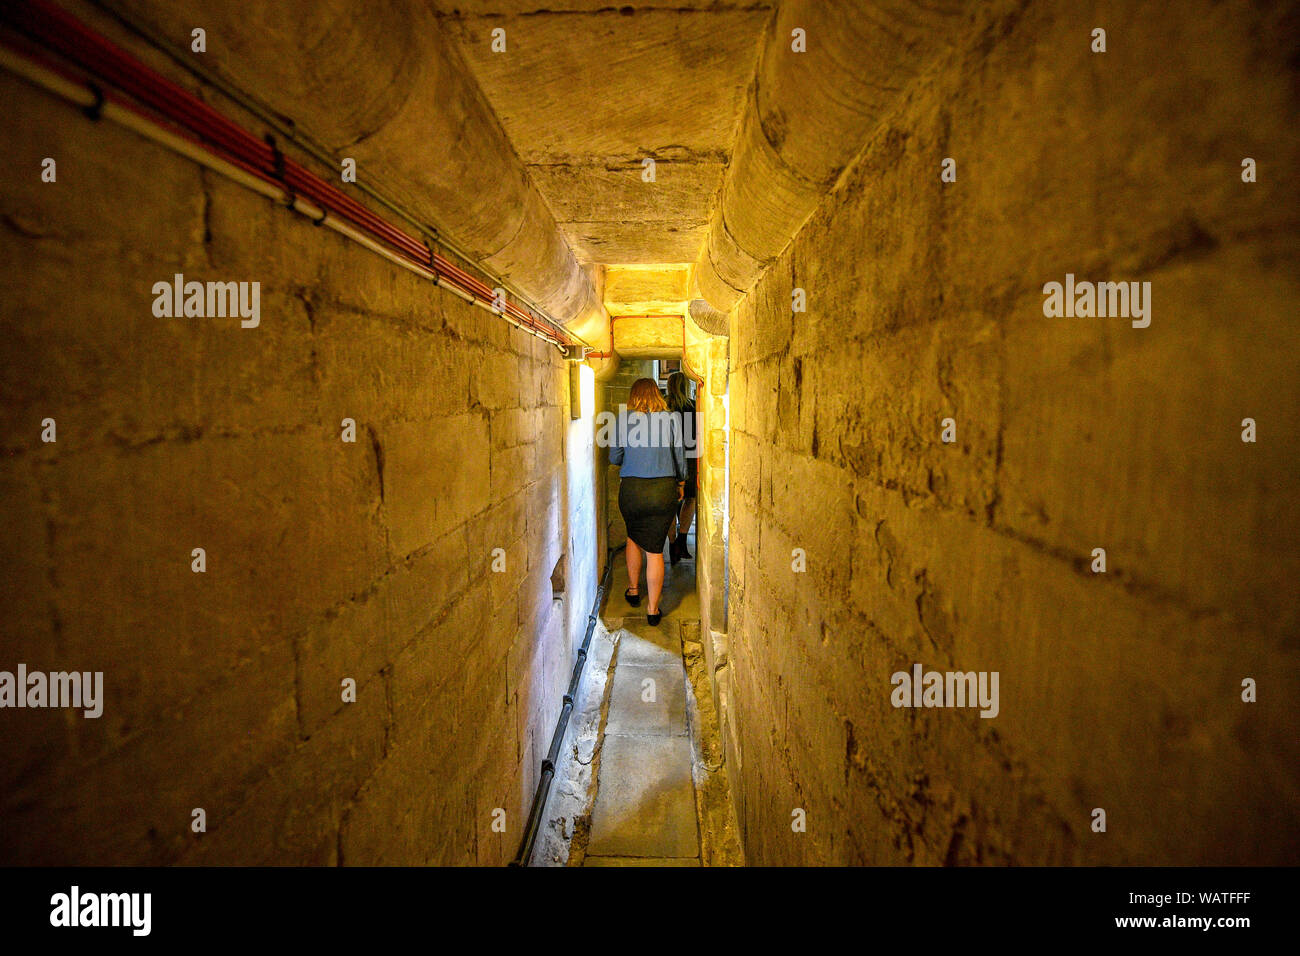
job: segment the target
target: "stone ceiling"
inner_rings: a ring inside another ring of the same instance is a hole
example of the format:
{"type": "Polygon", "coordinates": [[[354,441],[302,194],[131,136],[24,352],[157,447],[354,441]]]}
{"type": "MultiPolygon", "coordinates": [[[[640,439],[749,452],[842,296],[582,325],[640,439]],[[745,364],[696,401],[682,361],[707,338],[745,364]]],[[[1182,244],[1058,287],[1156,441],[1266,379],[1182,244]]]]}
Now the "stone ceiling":
{"type": "Polygon", "coordinates": [[[711,208],[727,162],[772,3],[728,4],[675,0],[671,6],[612,6],[600,0],[437,0],[438,15],[459,46],[466,63],[580,260],[607,267],[638,265],[607,285],[610,311],[626,312],[640,306],[618,299],[617,289],[635,287],[635,303],[662,305],[681,301],[682,269],[664,269],[659,288],[649,266],[693,264],[703,242],[711,208]],[[643,182],[644,159],[655,159],[655,182],[643,182]],[[493,52],[493,30],[504,29],[505,52],[493,52]]]}

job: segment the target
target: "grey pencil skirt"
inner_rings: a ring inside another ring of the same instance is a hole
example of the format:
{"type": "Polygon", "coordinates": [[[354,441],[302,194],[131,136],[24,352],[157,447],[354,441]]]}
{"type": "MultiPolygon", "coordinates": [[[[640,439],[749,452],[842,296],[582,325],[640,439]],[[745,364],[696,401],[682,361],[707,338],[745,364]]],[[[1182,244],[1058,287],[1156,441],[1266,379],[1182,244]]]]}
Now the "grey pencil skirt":
{"type": "Polygon", "coordinates": [[[627,528],[627,536],[639,547],[649,553],[657,554],[662,553],[670,527],[677,513],[679,502],[676,479],[668,476],[653,478],[626,477],[621,479],[619,494],[619,507],[627,528]]]}

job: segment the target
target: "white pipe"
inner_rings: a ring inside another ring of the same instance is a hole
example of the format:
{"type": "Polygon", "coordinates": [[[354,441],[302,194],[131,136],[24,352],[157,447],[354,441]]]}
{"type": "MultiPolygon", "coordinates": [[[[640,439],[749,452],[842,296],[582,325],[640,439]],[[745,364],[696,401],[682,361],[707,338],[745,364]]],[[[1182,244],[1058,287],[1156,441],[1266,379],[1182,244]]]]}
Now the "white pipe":
{"type": "Polygon", "coordinates": [[[294,210],[319,225],[324,225],[382,257],[489,311],[499,315],[515,327],[557,346],[563,352],[563,345],[557,339],[523,325],[474,296],[447,282],[434,271],[397,254],[341,219],[329,215],[327,211],[223,159],[197,144],[112,101],[102,101],[88,88],[0,46],[0,67],[80,107],[98,107],[99,115],[183,156],[265,197],[294,210]]]}
{"type": "MultiPolygon", "coordinates": [[[[190,56],[187,48],[177,46],[156,30],[142,22],[128,16],[116,5],[100,0],[90,0],[96,7],[117,20],[152,46],[247,113],[253,116],[324,166],[331,167],[337,164],[327,149],[291,122],[287,123],[271,109],[203,66],[190,56]]],[[[532,310],[539,312],[551,325],[563,327],[555,318],[541,309],[511,281],[493,273],[453,241],[445,232],[422,221],[410,211],[362,181],[352,185],[398,216],[423,235],[437,235],[437,245],[465,264],[485,275],[490,283],[503,288],[521,302],[527,302],[532,310]]],[[[592,347],[566,327],[566,333],[585,347],[592,347]]],[[[558,343],[544,334],[533,333],[544,339],[558,343]]],[[[444,283],[443,287],[459,292],[444,283]]]]}

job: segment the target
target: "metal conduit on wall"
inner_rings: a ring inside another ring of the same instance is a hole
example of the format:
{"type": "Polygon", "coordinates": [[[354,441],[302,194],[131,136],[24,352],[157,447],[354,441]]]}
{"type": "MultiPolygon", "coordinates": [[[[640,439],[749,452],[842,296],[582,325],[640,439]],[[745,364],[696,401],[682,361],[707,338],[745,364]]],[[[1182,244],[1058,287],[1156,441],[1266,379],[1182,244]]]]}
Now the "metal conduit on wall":
{"type": "Polygon", "coordinates": [[[189,0],[121,0],[112,4],[121,14],[163,36],[187,39],[193,26],[202,25],[209,40],[204,65],[241,88],[262,91],[268,106],[302,126],[330,154],[354,158],[358,170],[426,222],[454,224],[457,243],[475,261],[513,284],[531,302],[585,341],[600,347],[605,322],[604,307],[587,271],[581,266],[474,81],[426,2],[399,0],[378,4],[364,0],[324,0],[311,4],[202,4],[189,0]]]}
{"type": "Polygon", "coordinates": [[[492,287],[428,248],[421,240],[399,229],[282,154],[273,142],[265,143],[101,37],[62,10],[40,0],[30,0],[7,7],[3,17],[41,48],[0,51],[1,66],[85,109],[92,118],[106,117],[330,228],[373,251],[564,350],[574,345],[572,337],[559,327],[512,302],[498,300],[492,287]],[[47,50],[71,60],[97,79],[111,84],[175,127],[170,130],[145,111],[54,65],[40,50],[47,50]]]}

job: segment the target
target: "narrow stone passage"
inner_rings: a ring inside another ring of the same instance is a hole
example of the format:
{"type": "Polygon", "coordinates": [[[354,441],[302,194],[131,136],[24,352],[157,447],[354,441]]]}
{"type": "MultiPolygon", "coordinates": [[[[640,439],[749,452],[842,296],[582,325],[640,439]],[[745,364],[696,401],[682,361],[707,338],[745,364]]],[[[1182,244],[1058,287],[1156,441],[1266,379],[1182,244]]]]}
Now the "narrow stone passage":
{"type": "MultiPolygon", "coordinates": [[[[561,782],[550,808],[549,823],[534,865],[629,866],[721,866],[742,864],[724,769],[717,757],[721,750],[714,706],[697,695],[709,693],[698,644],[699,610],[693,557],[667,569],[661,607],[664,615],[658,627],[647,624],[644,602],[634,609],[623,596],[628,585],[625,561],[617,554],[611,586],[602,617],[604,626],[594,649],[574,723],[575,729],[557,773],[561,782]]],[[[695,552],[695,535],[691,533],[689,548],[695,552]]]]}
{"type": "Polygon", "coordinates": [[[637,609],[630,606],[623,595],[629,586],[625,561],[617,562],[605,616],[609,626],[613,615],[622,614],[622,627],[616,652],[590,838],[584,865],[700,865],[700,846],[692,768],[692,744],[687,719],[687,688],[681,634],[683,620],[698,621],[693,559],[666,569],[661,623],[652,627],[645,620],[645,599],[637,609]]]}
{"type": "Polygon", "coordinates": [[[1300,0],[745,0],[312,0],[2,0],[0,21],[0,606],[0,866],[1000,866],[1292,866],[1300,862],[1300,175],[1300,0]],[[624,541],[653,515],[639,492],[671,476],[695,491],[693,558],[669,570],[659,625],[625,602],[624,541]],[[681,429],[644,429],[662,399],[681,429]]]}

